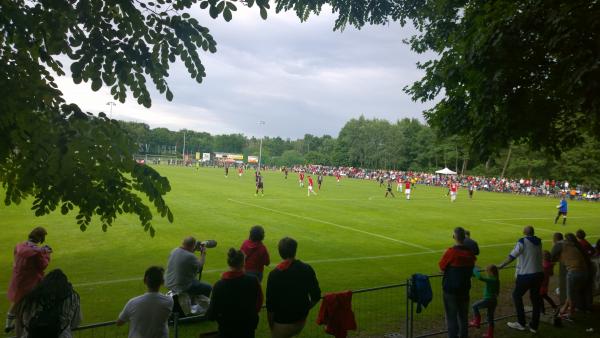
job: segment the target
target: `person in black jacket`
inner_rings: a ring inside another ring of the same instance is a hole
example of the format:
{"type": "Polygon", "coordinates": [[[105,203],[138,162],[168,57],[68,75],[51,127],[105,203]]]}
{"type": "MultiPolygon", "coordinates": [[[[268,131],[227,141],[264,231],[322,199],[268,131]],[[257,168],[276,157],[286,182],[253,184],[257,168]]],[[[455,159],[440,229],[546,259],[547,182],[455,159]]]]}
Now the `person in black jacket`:
{"type": "Polygon", "coordinates": [[[218,324],[219,338],[254,338],[257,325],[259,320],[258,313],[262,307],[263,297],[262,290],[256,276],[245,275],[243,268],[244,264],[244,253],[231,247],[228,253],[227,263],[231,269],[223,274],[221,280],[216,282],[213,289],[211,300],[207,314],[208,320],[216,320],[218,324]]]}
{"type": "Polygon", "coordinates": [[[297,242],[291,238],[286,237],[280,240],[278,247],[280,256],[283,260],[269,275],[267,283],[266,300],[269,324],[272,338],[285,338],[297,336],[302,330],[305,324],[306,318],[311,308],[319,302],[321,293],[316,275],[312,267],[296,259],[297,242]]]}

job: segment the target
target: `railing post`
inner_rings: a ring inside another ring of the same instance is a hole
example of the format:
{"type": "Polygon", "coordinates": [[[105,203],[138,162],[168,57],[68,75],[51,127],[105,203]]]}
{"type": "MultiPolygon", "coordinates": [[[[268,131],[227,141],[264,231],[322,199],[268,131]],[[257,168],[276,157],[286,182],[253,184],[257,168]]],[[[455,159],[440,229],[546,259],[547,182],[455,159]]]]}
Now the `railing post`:
{"type": "Polygon", "coordinates": [[[412,331],[410,327],[411,324],[409,315],[409,311],[410,305],[409,307],[410,297],[409,299],[410,291],[409,292],[410,284],[410,280],[407,280],[405,289],[406,291],[406,301],[405,322],[405,336],[406,338],[410,338],[411,336],[410,335],[412,331]]]}
{"type": "Polygon", "coordinates": [[[174,324],[173,322],[174,328],[174,338],[178,338],[178,326],[179,318],[179,314],[177,311],[173,313],[174,317],[174,324]]]}

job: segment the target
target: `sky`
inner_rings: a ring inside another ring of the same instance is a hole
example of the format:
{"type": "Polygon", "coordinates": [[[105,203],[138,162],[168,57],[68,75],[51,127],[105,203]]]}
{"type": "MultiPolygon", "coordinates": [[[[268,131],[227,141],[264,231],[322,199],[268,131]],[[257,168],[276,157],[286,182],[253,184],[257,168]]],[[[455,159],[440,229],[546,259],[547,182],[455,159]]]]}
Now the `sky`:
{"type": "Polygon", "coordinates": [[[152,91],[152,107],[147,109],[140,105],[131,97],[123,104],[113,99],[106,87],[94,93],[90,88],[90,83],[75,85],[69,76],[59,78],[57,82],[67,101],[77,103],[82,109],[96,114],[102,111],[110,115],[109,101],[117,102],[112,111],[112,118],[147,123],[151,128],[164,127],[174,130],[186,129],[217,134],[241,133],[250,136],[279,136],[285,138],[302,138],[305,134],[337,136],[346,121],[363,115],[369,118],[380,118],[395,121],[406,117],[423,119],[422,112],[433,104],[414,102],[402,89],[424,75],[416,66],[416,62],[426,60],[425,56],[414,53],[402,40],[414,34],[414,29],[394,23],[389,25],[367,26],[359,30],[349,26],[342,32],[333,30],[335,15],[327,10],[303,23],[291,12],[277,14],[270,10],[267,21],[260,19],[258,7],[250,8],[240,6],[229,24],[221,18],[215,20],[199,9],[191,13],[203,25],[209,28],[218,45],[216,54],[201,52],[200,57],[206,69],[207,76],[201,85],[191,79],[184,67],[179,61],[171,67],[168,83],[175,97],[170,103],[156,91],[152,91]]]}

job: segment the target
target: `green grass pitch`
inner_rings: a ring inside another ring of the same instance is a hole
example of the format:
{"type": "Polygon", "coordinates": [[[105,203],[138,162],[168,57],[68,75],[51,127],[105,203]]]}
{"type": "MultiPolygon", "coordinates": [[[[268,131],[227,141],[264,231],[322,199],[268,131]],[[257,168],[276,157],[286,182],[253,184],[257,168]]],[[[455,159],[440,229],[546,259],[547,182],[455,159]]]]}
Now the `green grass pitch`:
{"type": "MultiPolygon", "coordinates": [[[[157,232],[154,238],[145,233],[132,216],[123,216],[104,234],[97,223],[83,233],[78,228],[73,215],[62,216],[59,212],[39,218],[34,217],[27,201],[18,206],[0,206],[0,271],[0,289],[4,294],[9,282],[14,244],[25,239],[32,226],[41,225],[48,229],[47,243],[55,249],[49,269],[60,268],[64,270],[81,296],[85,323],[114,320],[128,299],[144,292],[143,273],[149,265],[165,265],[170,252],[187,234],[202,239],[217,239],[218,247],[208,252],[203,279],[213,284],[226,269],[226,250],[231,247],[239,248],[253,224],[263,225],[266,233],[265,243],[270,252],[273,266],[280,260],[275,246],[281,237],[290,236],[299,241],[298,258],[311,264],[316,271],[323,292],[372,287],[401,282],[414,272],[438,273],[437,263],[444,249],[452,245],[452,229],[457,226],[468,228],[481,247],[479,266],[502,262],[520,236],[523,225],[534,224],[538,236],[545,240],[544,247],[549,250],[553,231],[574,232],[579,228],[585,229],[590,242],[594,243],[600,235],[600,204],[578,201],[569,202],[569,217],[567,226],[553,225],[558,200],[496,193],[476,192],[473,199],[469,201],[466,190],[460,190],[455,204],[450,202],[445,189],[418,185],[413,191],[410,202],[394,190],[396,198],[384,198],[385,188],[374,182],[343,178],[339,184],[333,177],[325,177],[323,186],[316,196],[307,197],[307,190],[298,186],[297,175],[291,172],[287,181],[281,172],[264,172],[265,196],[254,196],[254,171],[247,171],[240,179],[234,169],[226,179],[223,169],[158,166],[158,170],[170,179],[172,191],[166,198],[175,216],[174,224],[159,218],[153,222],[157,232]]],[[[1,298],[0,309],[8,309],[6,297],[1,298]]]]}

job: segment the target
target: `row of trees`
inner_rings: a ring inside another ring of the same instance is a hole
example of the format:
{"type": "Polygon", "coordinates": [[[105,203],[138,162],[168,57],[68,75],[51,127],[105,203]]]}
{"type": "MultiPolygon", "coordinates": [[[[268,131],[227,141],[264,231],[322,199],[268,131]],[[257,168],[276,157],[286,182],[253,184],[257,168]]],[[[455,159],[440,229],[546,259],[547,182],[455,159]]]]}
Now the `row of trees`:
{"type": "MultiPolygon", "coordinates": [[[[600,187],[600,169],[595,165],[600,159],[600,144],[592,140],[586,141],[584,145],[552,156],[540,151],[532,151],[528,146],[515,144],[483,160],[471,160],[469,156],[472,145],[464,137],[454,136],[443,138],[432,128],[416,119],[402,119],[394,123],[381,119],[368,119],[362,117],[346,122],[336,139],[330,135],[316,136],[307,133],[303,138],[294,140],[277,137],[264,137],[262,153],[264,164],[290,166],[304,163],[422,171],[430,171],[446,166],[460,173],[493,176],[520,177],[535,177],[564,179],[595,187],[600,187]]],[[[140,154],[182,156],[184,135],[186,142],[186,153],[205,152],[228,152],[249,155],[259,155],[260,139],[239,134],[217,135],[189,130],[171,131],[165,128],[150,129],[148,125],[134,122],[119,122],[138,145],[140,154]]]]}

